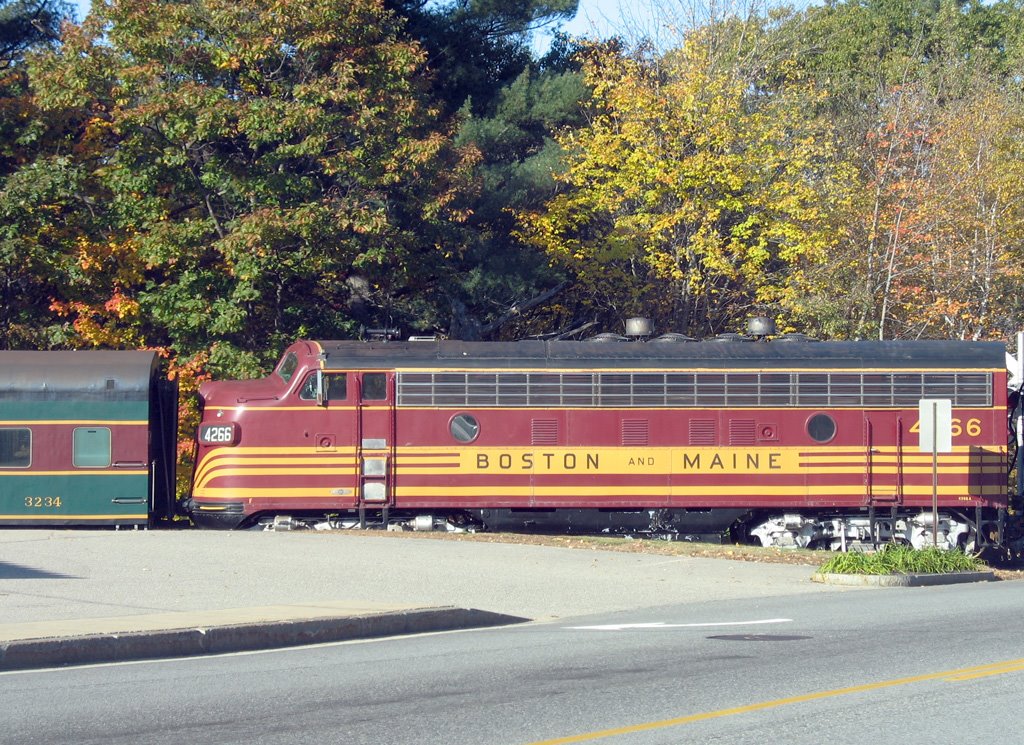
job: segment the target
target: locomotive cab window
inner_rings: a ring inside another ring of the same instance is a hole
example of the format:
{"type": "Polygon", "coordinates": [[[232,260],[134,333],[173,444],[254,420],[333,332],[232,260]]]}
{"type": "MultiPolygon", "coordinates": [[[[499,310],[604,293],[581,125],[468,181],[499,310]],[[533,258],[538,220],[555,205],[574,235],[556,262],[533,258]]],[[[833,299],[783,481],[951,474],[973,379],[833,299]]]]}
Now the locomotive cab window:
{"type": "Polygon", "coordinates": [[[827,414],[822,413],[818,413],[809,418],[806,425],[806,429],[809,436],[818,443],[826,443],[833,439],[836,433],[836,424],[833,418],[827,414]]]}
{"type": "MultiPolygon", "coordinates": [[[[324,401],[343,401],[347,399],[347,373],[323,373],[324,401]]],[[[313,401],[317,400],[317,375],[314,371],[306,379],[299,395],[300,399],[313,401]]]]}
{"type": "Polygon", "coordinates": [[[27,428],[0,428],[0,468],[28,468],[31,463],[31,430],[27,428]]]}
{"type": "Polygon", "coordinates": [[[76,428],[73,432],[73,466],[81,468],[97,468],[108,467],[111,462],[111,434],[109,428],[76,428]]]}
{"type": "Polygon", "coordinates": [[[291,381],[292,376],[293,376],[298,365],[298,361],[297,356],[293,353],[289,353],[280,364],[277,370],[277,374],[287,383],[291,381]]]}
{"type": "Polygon", "coordinates": [[[386,373],[378,372],[364,373],[362,377],[362,401],[382,401],[387,399],[387,380],[386,373]]]}

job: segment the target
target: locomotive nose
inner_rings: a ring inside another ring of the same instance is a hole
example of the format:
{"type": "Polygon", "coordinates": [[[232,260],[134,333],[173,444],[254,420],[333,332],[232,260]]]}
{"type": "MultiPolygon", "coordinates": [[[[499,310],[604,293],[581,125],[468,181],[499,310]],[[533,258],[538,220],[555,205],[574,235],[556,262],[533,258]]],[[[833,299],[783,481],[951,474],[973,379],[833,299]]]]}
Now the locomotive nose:
{"type": "Polygon", "coordinates": [[[200,406],[206,408],[216,405],[228,405],[233,401],[232,390],[231,386],[226,386],[224,382],[220,381],[206,381],[201,384],[198,390],[198,394],[200,406]]]}

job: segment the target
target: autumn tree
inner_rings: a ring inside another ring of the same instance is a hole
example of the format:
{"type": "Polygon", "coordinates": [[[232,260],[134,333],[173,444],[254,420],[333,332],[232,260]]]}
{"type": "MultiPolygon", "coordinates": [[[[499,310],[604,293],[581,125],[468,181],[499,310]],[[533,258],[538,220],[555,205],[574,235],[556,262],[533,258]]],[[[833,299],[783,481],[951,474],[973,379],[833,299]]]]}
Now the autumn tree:
{"type": "Polygon", "coordinates": [[[71,5],[54,0],[15,0],[0,3],[0,349],[40,344],[40,331],[50,315],[48,297],[54,290],[54,275],[58,274],[65,241],[73,235],[55,208],[56,194],[65,192],[67,173],[59,167],[52,169],[28,169],[19,175],[19,169],[32,163],[37,154],[58,146],[59,127],[50,128],[39,124],[30,90],[24,56],[34,49],[57,45],[61,23],[72,15],[71,5]]]}
{"type": "Polygon", "coordinates": [[[845,211],[836,217],[843,226],[827,262],[811,268],[804,277],[798,304],[806,331],[828,338],[889,337],[899,323],[894,313],[898,288],[902,287],[926,231],[920,210],[928,185],[935,112],[930,96],[917,84],[896,88],[878,102],[875,125],[865,132],[855,148],[849,144],[839,152],[856,176],[845,211]]]}
{"type": "MultiPolygon", "coordinates": [[[[966,264],[946,275],[951,285],[940,291],[934,271],[926,282],[921,270],[942,265],[937,255],[966,257],[974,249],[953,239],[954,232],[942,231],[945,247],[937,248],[938,226],[965,203],[950,199],[956,179],[943,184],[944,174],[960,173],[964,178],[971,169],[961,156],[966,123],[981,91],[994,91],[1020,73],[1022,18],[1018,1],[983,4],[950,0],[857,0],[815,7],[794,18],[807,53],[801,56],[801,67],[830,93],[822,106],[838,124],[842,144],[840,155],[857,173],[858,189],[843,223],[847,227],[828,264],[807,277],[803,304],[810,329],[827,336],[887,338],[987,334],[976,326],[969,332],[963,322],[967,317],[992,319],[990,300],[980,300],[985,293],[962,293],[963,270],[974,271],[966,264]],[[942,297],[959,299],[946,307],[960,322],[940,321],[942,297]]],[[[1005,101],[995,103],[993,112],[1006,112],[1005,101]]]]}
{"type": "Polygon", "coordinates": [[[1024,127],[1024,103],[1019,92],[981,81],[967,98],[951,102],[936,116],[935,135],[929,146],[928,174],[920,179],[922,190],[915,217],[918,224],[914,254],[908,257],[893,292],[894,314],[904,337],[935,336],[958,338],[1008,338],[1019,329],[1024,313],[1019,291],[1024,263],[1024,146],[1019,135],[1024,127]]]}
{"type": "Polygon", "coordinates": [[[473,152],[456,150],[423,95],[424,53],[401,35],[401,22],[378,1],[210,0],[162,4],[158,14],[147,0],[99,2],[81,27],[69,30],[61,49],[37,56],[32,62],[33,84],[42,110],[71,123],[67,136],[80,192],[93,198],[83,209],[96,216],[99,226],[73,243],[81,273],[55,305],[86,343],[166,346],[185,357],[208,349],[210,369],[232,375],[254,373],[295,336],[352,336],[361,323],[394,323],[419,313],[417,287],[444,259],[443,235],[465,216],[459,200],[473,152]]]}
{"type": "Polygon", "coordinates": [[[733,329],[752,311],[789,315],[804,267],[822,262],[837,239],[830,217],[843,202],[848,175],[835,160],[834,133],[814,105],[823,93],[803,77],[791,56],[742,55],[749,34],[764,33],[756,23],[725,34],[694,30],[681,48],[662,55],[626,55],[613,45],[593,48],[585,72],[595,97],[590,125],[562,137],[569,156],[561,193],[548,203],[546,212],[523,214],[522,232],[570,271],[591,298],[592,311],[610,326],[629,314],[653,315],[659,327],[703,335],[733,329]]]}

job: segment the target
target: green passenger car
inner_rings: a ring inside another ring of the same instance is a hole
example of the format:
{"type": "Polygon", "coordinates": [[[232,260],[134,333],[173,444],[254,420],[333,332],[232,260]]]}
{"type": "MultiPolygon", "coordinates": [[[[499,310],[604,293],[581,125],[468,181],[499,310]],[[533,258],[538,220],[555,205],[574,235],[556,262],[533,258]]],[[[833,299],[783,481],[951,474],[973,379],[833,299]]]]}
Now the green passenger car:
{"type": "Polygon", "coordinates": [[[173,515],[177,417],[177,387],[163,374],[157,353],[144,351],[0,351],[0,525],[21,526],[143,525],[173,515]]]}

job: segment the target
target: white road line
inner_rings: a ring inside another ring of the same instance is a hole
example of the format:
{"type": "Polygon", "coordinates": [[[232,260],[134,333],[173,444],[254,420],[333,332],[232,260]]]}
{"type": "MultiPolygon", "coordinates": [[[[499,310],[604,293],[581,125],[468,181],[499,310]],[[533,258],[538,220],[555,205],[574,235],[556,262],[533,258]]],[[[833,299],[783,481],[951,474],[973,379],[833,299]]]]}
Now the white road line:
{"type": "Polygon", "coordinates": [[[582,630],[615,631],[634,629],[658,629],[681,628],[703,628],[771,624],[792,622],[793,619],[781,618],[748,621],[689,623],[674,624],[661,622],[616,624],[584,626],[563,627],[569,630],[582,630]]]}

